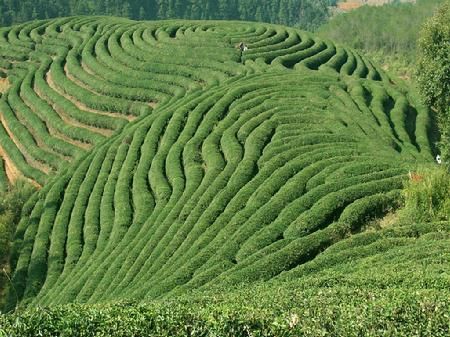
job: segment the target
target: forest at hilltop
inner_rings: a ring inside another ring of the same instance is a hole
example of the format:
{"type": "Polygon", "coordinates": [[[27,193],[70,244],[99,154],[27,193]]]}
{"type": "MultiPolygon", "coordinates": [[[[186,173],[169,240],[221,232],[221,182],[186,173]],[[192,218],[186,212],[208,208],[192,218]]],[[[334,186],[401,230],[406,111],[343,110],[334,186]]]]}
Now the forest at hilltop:
{"type": "Polygon", "coordinates": [[[409,77],[413,76],[417,54],[417,42],[422,25],[435,13],[439,6],[443,4],[445,0],[418,0],[414,3],[405,3],[395,2],[381,6],[364,6],[352,11],[334,16],[317,29],[321,36],[363,51],[386,68],[399,74],[405,74],[409,77]]]}
{"type": "Polygon", "coordinates": [[[100,0],[96,1],[90,0],[0,0],[0,25],[5,26],[30,20],[52,18],[64,16],[83,15],[110,15],[142,20],[179,19],[213,19],[259,21],[284,24],[305,29],[316,27],[325,21],[329,15],[328,6],[336,4],[336,0],[275,0],[271,1],[257,0],[154,0],[147,1],[141,0],[100,0]]]}

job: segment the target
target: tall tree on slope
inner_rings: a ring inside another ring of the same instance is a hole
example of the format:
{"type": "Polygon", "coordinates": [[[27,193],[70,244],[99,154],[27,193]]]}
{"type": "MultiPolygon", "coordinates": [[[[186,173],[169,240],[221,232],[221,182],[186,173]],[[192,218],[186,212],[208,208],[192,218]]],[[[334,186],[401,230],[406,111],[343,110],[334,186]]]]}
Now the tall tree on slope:
{"type": "Polygon", "coordinates": [[[450,165],[450,23],[450,0],[447,0],[445,3],[429,21],[423,27],[419,42],[419,56],[418,79],[421,92],[427,104],[431,106],[437,113],[440,132],[441,134],[440,149],[445,164],[450,165]]]}

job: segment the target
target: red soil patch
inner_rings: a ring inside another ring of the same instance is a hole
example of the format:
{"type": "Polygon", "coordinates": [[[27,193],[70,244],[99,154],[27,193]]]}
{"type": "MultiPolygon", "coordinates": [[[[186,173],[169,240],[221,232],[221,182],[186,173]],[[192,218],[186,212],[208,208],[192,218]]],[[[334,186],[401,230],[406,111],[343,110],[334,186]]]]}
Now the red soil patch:
{"type": "Polygon", "coordinates": [[[4,93],[5,92],[9,89],[10,85],[10,83],[8,79],[9,78],[0,78],[0,93],[4,93]]]}
{"type": "Polygon", "coordinates": [[[361,7],[362,4],[361,3],[353,2],[342,2],[338,4],[338,8],[341,10],[346,11],[353,10],[358,8],[361,7]]]}
{"type": "Polygon", "coordinates": [[[421,174],[412,172],[409,172],[409,177],[411,181],[418,182],[423,180],[423,176],[421,174]]]}

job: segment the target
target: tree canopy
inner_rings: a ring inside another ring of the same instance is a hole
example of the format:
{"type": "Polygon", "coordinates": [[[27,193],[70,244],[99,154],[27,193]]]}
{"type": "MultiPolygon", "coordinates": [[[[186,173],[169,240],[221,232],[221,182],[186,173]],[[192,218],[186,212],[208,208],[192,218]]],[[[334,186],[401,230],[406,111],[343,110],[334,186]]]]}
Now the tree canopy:
{"type": "Polygon", "coordinates": [[[417,0],[417,3],[400,3],[396,2],[380,6],[363,6],[350,12],[335,16],[327,23],[320,28],[320,33],[326,37],[345,44],[351,47],[365,50],[371,52],[381,51],[387,54],[400,54],[410,61],[415,60],[415,53],[421,25],[431,16],[439,5],[442,4],[443,0],[417,0]]]}
{"type": "Polygon", "coordinates": [[[255,0],[133,0],[122,1],[118,0],[24,0],[0,0],[0,24],[4,26],[35,19],[44,19],[62,16],[83,15],[108,15],[150,20],[179,18],[184,19],[216,19],[262,21],[299,27],[305,29],[314,29],[324,22],[328,18],[329,6],[336,4],[336,0],[275,0],[271,1],[255,0]]]}
{"type": "Polygon", "coordinates": [[[446,162],[448,163],[450,158],[450,24],[450,1],[447,1],[430,20],[424,25],[420,36],[419,45],[419,51],[418,80],[421,92],[427,103],[437,111],[441,135],[441,151],[446,162]]]}

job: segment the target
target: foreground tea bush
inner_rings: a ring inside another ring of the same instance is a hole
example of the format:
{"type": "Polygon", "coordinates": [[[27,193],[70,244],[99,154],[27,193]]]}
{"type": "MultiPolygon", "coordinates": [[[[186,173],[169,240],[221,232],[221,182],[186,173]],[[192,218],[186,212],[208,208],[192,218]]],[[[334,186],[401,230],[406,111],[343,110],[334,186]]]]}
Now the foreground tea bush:
{"type": "Polygon", "coordinates": [[[369,290],[354,288],[335,287],[322,289],[315,288],[302,291],[261,288],[257,290],[233,293],[225,297],[206,296],[152,303],[125,302],[112,304],[94,305],[71,305],[46,308],[35,308],[9,316],[0,316],[0,334],[7,336],[110,336],[292,336],[434,336],[449,336],[448,313],[450,309],[449,293],[423,290],[406,293],[399,289],[379,290],[369,290]]]}
{"type": "Polygon", "coordinates": [[[0,315],[0,333],[8,336],[254,336],[447,336],[450,331],[449,321],[450,299],[448,274],[450,263],[450,256],[446,248],[450,243],[450,225],[447,221],[409,225],[397,225],[385,229],[357,234],[343,240],[327,249],[315,259],[289,271],[268,282],[235,287],[207,289],[176,297],[168,297],[153,302],[139,301],[110,302],[91,305],[74,304],[46,307],[36,307],[17,310],[14,314],[0,315]]]}

